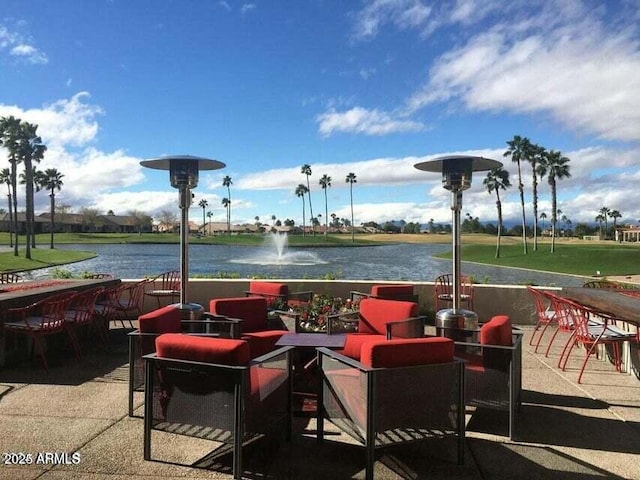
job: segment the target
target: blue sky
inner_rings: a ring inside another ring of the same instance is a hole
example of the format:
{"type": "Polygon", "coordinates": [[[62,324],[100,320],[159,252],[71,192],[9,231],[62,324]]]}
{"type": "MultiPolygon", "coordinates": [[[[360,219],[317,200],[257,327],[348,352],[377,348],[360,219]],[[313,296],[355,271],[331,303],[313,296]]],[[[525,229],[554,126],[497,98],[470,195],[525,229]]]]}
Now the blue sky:
{"type": "MultiPolygon", "coordinates": [[[[49,149],[40,169],[55,167],[66,176],[57,202],[125,214],[134,208],[153,215],[164,209],[177,209],[177,192],[169,186],[168,174],[139,167],[140,160],[171,154],[192,154],[226,162],[226,169],[201,174],[190,218],[202,222],[198,200],[206,198],[214,220],[224,221],[222,176],[231,175],[232,222],[270,221],[272,215],[302,222],[302,201],[293,193],[297,185],[306,181],[299,168],[306,163],[312,166],[311,189],[314,214],[324,213],[324,194],[317,182],[324,173],[333,178],[328,193],[328,213],[350,218],[347,173],[355,172],[354,199],[355,223],[392,220],[450,222],[450,200],[437,175],[415,170],[414,163],[453,153],[479,154],[502,161],[507,141],[517,134],[547,148],[558,150],[570,158],[572,177],[559,183],[559,207],[573,222],[592,221],[602,206],[621,211],[622,221],[636,224],[640,219],[640,8],[639,0],[598,1],[386,0],[358,1],[319,0],[297,1],[139,0],[63,1],[4,0],[0,20],[0,116],[14,115],[36,124],[49,149]]],[[[463,210],[484,221],[496,221],[495,198],[483,190],[481,172],[464,198],[463,210]]],[[[506,219],[519,219],[519,196],[514,185],[503,197],[506,219]]],[[[544,179],[540,188],[540,210],[550,215],[550,191],[544,179]]],[[[527,203],[531,202],[531,173],[525,165],[523,175],[527,203]]],[[[37,194],[38,211],[48,211],[48,196],[37,194]]],[[[504,160],[513,184],[517,184],[515,163],[504,160]]],[[[0,167],[9,166],[0,155],[0,167]]]]}

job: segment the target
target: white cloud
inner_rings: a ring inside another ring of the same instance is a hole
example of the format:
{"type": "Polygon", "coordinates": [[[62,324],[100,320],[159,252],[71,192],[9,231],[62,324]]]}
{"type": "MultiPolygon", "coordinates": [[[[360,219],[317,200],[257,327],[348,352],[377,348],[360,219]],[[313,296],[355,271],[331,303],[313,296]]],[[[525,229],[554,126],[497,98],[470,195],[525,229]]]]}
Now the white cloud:
{"type": "Polygon", "coordinates": [[[373,0],[366,5],[361,11],[356,14],[356,20],[352,35],[354,39],[361,40],[367,40],[376,36],[384,24],[391,23],[402,29],[414,28],[424,24],[429,17],[432,9],[419,0],[373,0]]]}
{"type": "Polygon", "coordinates": [[[36,64],[44,64],[48,63],[48,57],[42,52],[36,48],[31,45],[24,44],[20,44],[13,47],[10,51],[10,55],[23,58],[29,63],[36,64]]]}
{"type": "Polygon", "coordinates": [[[326,137],[338,132],[347,133],[354,133],[370,135],[383,135],[400,132],[412,132],[419,131],[425,128],[422,123],[395,117],[391,114],[376,109],[370,110],[360,107],[355,107],[349,110],[341,112],[331,109],[315,117],[319,125],[319,130],[320,134],[326,137]]]}
{"type": "MultiPolygon", "coordinates": [[[[55,168],[64,175],[62,191],[58,194],[61,202],[71,204],[75,207],[93,205],[104,193],[114,189],[129,188],[141,182],[144,178],[138,158],[128,155],[121,149],[110,152],[104,152],[93,146],[99,128],[97,118],[102,112],[101,107],[83,102],[90,97],[87,92],[81,92],[68,99],[62,99],[44,107],[24,110],[16,106],[0,105],[0,116],[12,115],[23,120],[38,125],[38,133],[48,147],[39,169],[55,168]]],[[[48,211],[49,203],[47,195],[36,195],[36,211],[48,211]]],[[[131,201],[138,194],[124,193],[123,196],[129,199],[129,209],[136,204],[131,201]]],[[[104,204],[104,211],[116,208],[104,204]]]]}
{"type": "Polygon", "coordinates": [[[435,63],[424,86],[407,100],[407,112],[412,113],[433,103],[458,98],[469,110],[548,114],[565,127],[580,132],[593,133],[605,139],[626,141],[640,139],[640,74],[640,53],[633,26],[613,32],[605,29],[594,13],[576,21],[576,11],[562,11],[548,26],[541,20],[551,18],[546,11],[537,18],[527,18],[519,23],[497,24],[489,30],[474,36],[464,45],[445,54],[435,63]],[[572,22],[561,22],[568,17],[572,22]]]}
{"type": "Polygon", "coordinates": [[[48,59],[46,53],[35,47],[31,41],[23,35],[15,31],[11,30],[4,25],[0,25],[0,52],[6,48],[10,56],[17,58],[27,63],[34,64],[48,64],[48,59]]]}
{"type": "Polygon", "coordinates": [[[231,8],[228,2],[223,0],[216,3],[220,7],[229,11],[231,10],[231,8]]]}
{"type": "Polygon", "coordinates": [[[243,4],[241,8],[241,14],[244,15],[253,11],[257,8],[256,4],[250,3],[246,3],[248,4],[243,4]]]}

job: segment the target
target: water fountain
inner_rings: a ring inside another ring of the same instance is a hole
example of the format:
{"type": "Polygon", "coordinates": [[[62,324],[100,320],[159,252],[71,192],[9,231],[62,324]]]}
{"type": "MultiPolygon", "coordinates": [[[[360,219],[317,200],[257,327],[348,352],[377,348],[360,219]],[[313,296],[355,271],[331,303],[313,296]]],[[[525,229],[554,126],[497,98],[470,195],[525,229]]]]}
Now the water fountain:
{"type": "Polygon", "coordinates": [[[315,253],[308,251],[289,251],[288,246],[288,237],[287,232],[283,233],[271,232],[265,241],[266,248],[262,248],[260,252],[252,256],[241,258],[233,259],[231,263],[238,263],[260,265],[315,265],[328,263],[318,257],[315,253]]]}

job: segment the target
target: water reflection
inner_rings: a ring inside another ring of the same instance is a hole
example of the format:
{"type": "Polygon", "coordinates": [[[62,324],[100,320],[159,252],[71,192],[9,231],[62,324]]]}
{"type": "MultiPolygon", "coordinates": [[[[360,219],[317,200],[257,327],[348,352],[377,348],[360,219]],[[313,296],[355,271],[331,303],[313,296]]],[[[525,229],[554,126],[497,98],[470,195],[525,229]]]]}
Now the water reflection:
{"type": "MultiPolygon", "coordinates": [[[[287,264],[277,263],[265,264],[245,262],[238,264],[238,259],[263,258],[273,253],[270,247],[255,247],[212,245],[189,245],[189,271],[191,276],[231,274],[246,278],[258,276],[268,278],[322,278],[334,275],[337,279],[432,281],[440,274],[451,272],[451,261],[432,257],[436,253],[449,251],[451,246],[443,244],[403,244],[366,247],[335,247],[306,249],[288,248],[291,254],[313,254],[317,260],[308,264],[287,264]]],[[[139,278],[169,270],[179,270],[179,245],[96,244],[92,245],[59,245],[59,249],[92,250],[99,255],[95,258],[62,267],[76,274],[84,272],[113,272],[122,278],[139,278]]],[[[585,278],[580,277],[474,264],[463,262],[462,273],[473,276],[477,282],[496,284],[523,284],[580,286],[585,278]]],[[[33,272],[33,276],[48,276],[51,269],[43,269],[33,272]]]]}

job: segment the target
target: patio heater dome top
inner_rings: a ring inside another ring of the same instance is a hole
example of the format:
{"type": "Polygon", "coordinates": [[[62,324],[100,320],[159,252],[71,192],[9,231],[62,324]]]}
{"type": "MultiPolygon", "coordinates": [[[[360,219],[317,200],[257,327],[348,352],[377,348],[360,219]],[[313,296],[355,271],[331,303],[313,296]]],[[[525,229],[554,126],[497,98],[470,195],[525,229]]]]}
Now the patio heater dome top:
{"type": "Polygon", "coordinates": [[[471,187],[472,171],[479,171],[490,170],[502,166],[501,162],[479,156],[457,155],[452,156],[444,156],[431,160],[415,164],[414,167],[419,170],[430,172],[438,172],[442,173],[442,182],[445,189],[453,191],[462,191],[471,187]]]}
{"type": "Polygon", "coordinates": [[[171,185],[176,188],[183,186],[190,188],[196,188],[198,181],[198,172],[201,170],[215,170],[223,168],[226,166],[223,162],[206,158],[188,155],[171,155],[173,156],[160,157],[142,161],[139,163],[144,167],[161,170],[169,170],[171,185]]]}

